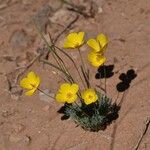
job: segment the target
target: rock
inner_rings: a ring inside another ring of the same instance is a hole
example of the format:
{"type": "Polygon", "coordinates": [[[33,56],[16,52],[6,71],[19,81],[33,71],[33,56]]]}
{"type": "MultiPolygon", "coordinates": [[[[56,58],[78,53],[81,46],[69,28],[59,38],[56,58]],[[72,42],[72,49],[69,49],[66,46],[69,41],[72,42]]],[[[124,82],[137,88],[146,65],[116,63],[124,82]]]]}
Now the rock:
{"type": "Polygon", "coordinates": [[[36,15],[32,17],[34,17],[34,21],[37,26],[41,32],[45,32],[46,34],[46,28],[49,23],[49,17],[52,13],[52,8],[48,5],[46,5],[42,7],[37,13],[38,14],[34,14],[36,15]]]}
{"type": "Polygon", "coordinates": [[[22,0],[22,3],[25,5],[30,5],[35,1],[33,0],[22,0]]]}
{"type": "Polygon", "coordinates": [[[31,39],[24,30],[18,30],[14,32],[10,38],[10,43],[13,49],[17,49],[18,47],[18,49],[22,48],[26,48],[31,44],[32,40],[31,39]]]}
{"type": "Polygon", "coordinates": [[[19,142],[21,139],[19,136],[15,135],[10,135],[9,137],[9,141],[15,143],[19,142]]]}
{"type": "Polygon", "coordinates": [[[8,109],[10,110],[3,110],[1,115],[3,116],[1,117],[7,117],[15,115],[17,111],[13,109],[8,109]]]}
{"type": "Polygon", "coordinates": [[[54,0],[50,2],[49,3],[49,4],[52,9],[53,12],[54,10],[54,12],[58,10],[62,7],[63,4],[61,0],[54,0]]]}
{"type": "Polygon", "coordinates": [[[43,109],[46,113],[50,108],[50,107],[51,106],[47,105],[43,107],[43,109]]]}
{"type": "MultiPolygon", "coordinates": [[[[39,92],[39,97],[41,101],[49,102],[50,104],[50,102],[54,101],[54,99],[48,96],[41,92],[39,92]]],[[[50,93],[48,89],[42,91],[46,92],[45,93],[53,97],[56,95],[54,93],[50,93]]]]}
{"type": "Polygon", "coordinates": [[[7,4],[1,4],[0,6],[0,10],[1,10],[7,7],[7,4]]]}
{"type": "Polygon", "coordinates": [[[15,133],[19,133],[23,131],[25,128],[25,126],[21,124],[13,124],[12,127],[13,125],[13,129],[15,133]]]}
{"type": "Polygon", "coordinates": [[[65,25],[73,20],[75,17],[73,14],[65,9],[60,9],[59,11],[55,12],[55,14],[51,17],[49,18],[52,23],[58,23],[64,25],[65,25]]]}
{"type": "Polygon", "coordinates": [[[98,13],[102,13],[103,11],[102,7],[99,7],[98,9],[98,13]]]}
{"type": "Polygon", "coordinates": [[[26,135],[22,136],[16,135],[10,135],[9,137],[9,141],[13,143],[19,143],[23,145],[28,145],[30,143],[31,139],[30,137],[26,135]]]}
{"type": "Polygon", "coordinates": [[[11,98],[14,100],[19,100],[19,99],[23,92],[23,89],[19,87],[14,87],[12,88],[11,89],[11,98]]]}

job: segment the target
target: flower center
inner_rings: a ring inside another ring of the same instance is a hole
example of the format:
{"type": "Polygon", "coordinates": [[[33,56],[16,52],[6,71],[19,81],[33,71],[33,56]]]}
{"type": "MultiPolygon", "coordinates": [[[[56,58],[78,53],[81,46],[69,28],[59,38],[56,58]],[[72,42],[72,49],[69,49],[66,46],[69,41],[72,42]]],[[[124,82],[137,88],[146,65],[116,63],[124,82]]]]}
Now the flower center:
{"type": "Polygon", "coordinates": [[[101,55],[97,55],[96,57],[96,61],[100,61],[101,59],[101,55]]]}
{"type": "Polygon", "coordinates": [[[67,94],[67,98],[69,99],[74,95],[70,92],[68,93],[67,94]]]}
{"type": "Polygon", "coordinates": [[[88,96],[90,100],[93,99],[93,95],[90,95],[88,96]]]}
{"type": "Polygon", "coordinates": [[[35,84],[31,84],[32,87],[35,88],[36,88],[36,85],[35,84]]]}

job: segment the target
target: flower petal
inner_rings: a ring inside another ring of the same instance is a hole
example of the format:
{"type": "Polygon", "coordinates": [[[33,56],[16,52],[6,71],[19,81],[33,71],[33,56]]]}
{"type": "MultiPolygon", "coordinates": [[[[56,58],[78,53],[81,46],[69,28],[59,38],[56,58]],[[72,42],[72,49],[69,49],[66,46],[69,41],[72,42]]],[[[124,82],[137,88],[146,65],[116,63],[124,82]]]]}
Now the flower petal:
{"type": "Polygon", "coordinates": [[[72,84],[71,87],[71,92],[75,94],[78,92],[79,88],[80,87],[76,84],[72,84]]]}
{"type": "Polygon", "coordinates": [[[88,55],[88,60],[94,67],[98,67],[102,65],[104,62],[105,64],[106,58],[100,53],[90,52],[88,55]]]}
{"type": "Polygon", "coordinates": [[[84,43],[84,38],[85,32],[79,32],[78,35],[78,44],[80,45],[84,43]]]}
{"type": "Polygon", "coordinates": [[[63,47],[66,48],[75,48],[75,44],[68,41],[65,42],[63,47]]]}
{"type": "Polygon", "coordinates": [[[40,78],[32,71],[28,73],[27,77],[31,85],[36,86],[34,87],[38,87],[40,83],[40,78]]]}
{"type": "Polygon", "coordinates": [[[25,91],[25,95],[30,96],[32,96],[36,90],[36,88],[33,89],[26,92],[25,91]]]}
{"type": "Polygon", "coordinates": [[[65,91],[65,93],[70,90],[71,85],[68,83],[64,83],[60,86],[60,90],[58,90],[62,93],[64,93],[65,91]]]}
{"type": "Polygon", "coordinates": [[[33,89],[33,87],[30,83],[28,79],[29,78],[24,78],[20,81],[20,85],[22,88],[29,89],[33,89]]]}
{"type": "Polygon", "coordinates": [[[71,43],[76,44],[78,41],[78,34],[74,32],[72,33],[71,33],[67,36],[67,40],[71,43]]]}
{"type": "Polygon", "coordinates": [[[89,39],[87,42],[88,45],[92,48],[94,48],[92,49],[96,52],[99,52],[101,50],[100,47],[99,43],[94,39],[89,39]]]}
{"type": "Polygon", "coordinates": [[[75,102],[77,98],[77,94],[73,94],[71,98],[66,101],[67,103],[71,103],[75,102]]]}
{"type": "Polygon", "coordinates": [[[65,102],[65,96],[63,94],[59,93],[58,94],[57,93],[55,97],[58,102],[65,102]]]}
{"type": "Polygon", "coordinates": [[[108,43],[108,38],[103,34],[99,34],[97,37],[98,42],[99,41],[101,48],[102,50],[108,43]]]}

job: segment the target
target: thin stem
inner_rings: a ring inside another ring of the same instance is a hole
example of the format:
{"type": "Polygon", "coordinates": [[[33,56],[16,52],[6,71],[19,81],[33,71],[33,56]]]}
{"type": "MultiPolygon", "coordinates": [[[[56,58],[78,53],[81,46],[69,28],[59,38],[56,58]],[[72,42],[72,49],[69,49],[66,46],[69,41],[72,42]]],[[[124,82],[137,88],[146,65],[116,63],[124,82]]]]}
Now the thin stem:
{"type": "Polygon", "coordinates": [[[68,73],[72,81],[74,82],[74,81],[68,70],[65,65],[65,64],[61,58],[60,56],[59,58],[59,56],[53,48],[53,47],[49,45],[49,44],[43,35],[38,27],[34,21],[33,21],[38,32],[45,43],[49,51],[53,53],[52,54],[59,67],[63,70],[68,73]]]}
{"type": "Polygon", "coordinates": [[[86,69],[82,55],[80,49],[78,48],[79,55],[81,59],[81,62],[85,72],[86,74],[86,69]]]}
{"type": "Polygon", "coordinates": [[[70,56],[71,55],[69,55],[60,48],[54,45],[54,47],[55,47],[65,55],[71,60],[79,76],[81,80],[83,85],[84,85],[85,88],[86,86],[83,80],[78,68],[75,62],[70,56]]]}
{"type": "Polygon", "coordinates": [[[52,96],[48,94],[42,90],[38,88],[37,89],[37,90],[49,97],[54,99],[54,100],[56,99],[52,96]]]}
{"type": "Polygon", "coordinates": [[[106,83],[106,69],[104,64],[103,63],[104,71],[105,83],[105,94],[107,94],[106,83]]]}
{"type": "Polygon", "coordinates": [[[78,47],[79,56],[80,56],[83,69],[83,73],[85,76],[84,75],[85,81],[86,83],[88,81],[87,87],[89,88],[90,86],[89,80],[87,72],[86,67],[84,63],[84,62],[80,49],[78,47]]]}
{"type": "Polygon", "coordinates": [[[53,64],[46,60],[41,60],[41,62],[43,62],[58,70],[64,74],[67,78],[67,80],[71,83],[75,82],[71,80],[74,80],[72,79],[71,79],[67,73],[68,72],[66,72],[57,66],[53,64]]]}

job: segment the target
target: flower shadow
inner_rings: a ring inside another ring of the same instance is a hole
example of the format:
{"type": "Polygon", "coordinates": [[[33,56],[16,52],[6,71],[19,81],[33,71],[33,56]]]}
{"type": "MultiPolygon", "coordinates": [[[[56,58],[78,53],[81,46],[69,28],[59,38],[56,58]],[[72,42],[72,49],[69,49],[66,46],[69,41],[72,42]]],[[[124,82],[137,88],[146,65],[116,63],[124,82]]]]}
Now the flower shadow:
{"type": "Polygon", "coordinates": [[[137,75],[133,69],[131,69],[126,72],[128,73],[123,73],[119,76],[119,80],[120,78],[121,82],[119,82],[116,86],[117,91],[119,92],[123,92],[127,90],[129,88],[132,81],[134,79],[138,76],[137,75]]]}
{"type": "Polygon", "coordinates": [[[114,70],[114,65],[107,65],[109,66],[104,65],[99,67],[95,76],[96,80],[97,79],[109,78],[112,77],[114,75],[113,68],[114,70]]]}

